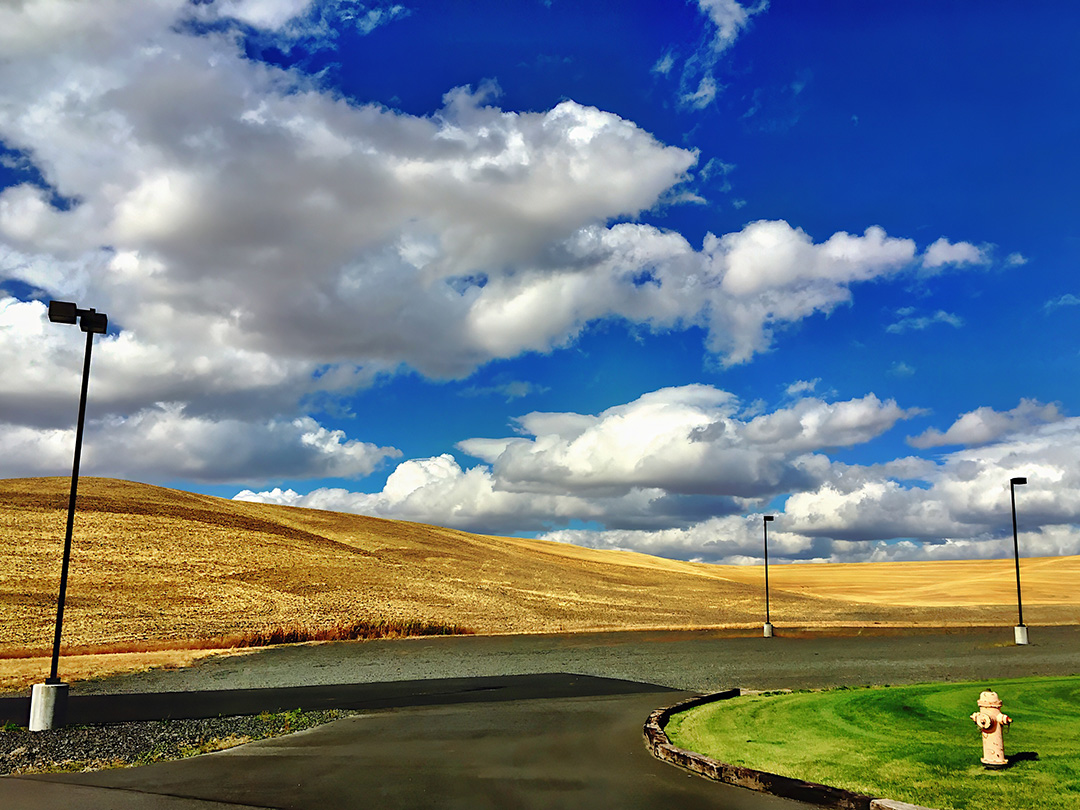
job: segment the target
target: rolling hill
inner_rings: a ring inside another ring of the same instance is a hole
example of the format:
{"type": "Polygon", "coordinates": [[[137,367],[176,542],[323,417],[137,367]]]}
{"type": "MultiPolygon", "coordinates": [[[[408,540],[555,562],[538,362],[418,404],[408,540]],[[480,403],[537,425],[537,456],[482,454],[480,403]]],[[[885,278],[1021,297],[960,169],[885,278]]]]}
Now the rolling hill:
{"type": "MultiPolygon", "coordinates": [[[[351,619],[415,619],[462,625],[481,633],[530,633],[643,628],[755,627],[763,618],[761,570],[673,561],[625,551],[601,551],[539,540],[484,536],[426,525],[299,508],[239,502],[112,479],[83,478],[80,484],[64,630],[64,644],[81,645],[210,637],[286,625],[316,626],[351,619]]],[[[1016,620],[1012,561],[966,561],[942,563],[888,563],[770,567],[772,618],[777,627],[1010,624],[1016,620]]],[[[51,643],[66,513],[68,478],[0,479],[0,654],[18,648],[48,649],[51,643]]],[[[1024,560],[1025,619],[1032,623],[1080,624],[1080,601],[1076,587],[1080,557],[1024,560]]]]}

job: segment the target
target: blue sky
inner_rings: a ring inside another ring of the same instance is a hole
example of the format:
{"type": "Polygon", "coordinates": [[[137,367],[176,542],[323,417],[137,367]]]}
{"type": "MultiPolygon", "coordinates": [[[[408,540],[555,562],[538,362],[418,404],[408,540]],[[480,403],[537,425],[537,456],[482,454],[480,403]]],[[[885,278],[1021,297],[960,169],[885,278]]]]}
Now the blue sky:
{"type": "Polygon", "coordinates": [[[655,2],[377,3],[293,0],[32,1],[0,10],[0,477],[69,474],[82,343],[79,331],[47,323],[47,299],[73,300],[109,313],[111,332],[95,346],[83,471],[196,491],[719,562],[758,563],[762,512],[777,514],[770,552],[781,561],[1003,557],[1011,553],[1008,478],[1030,477],[1018,496],[1027,555],[1080,554],[1078,201],[1080,113],[1079,9],[1072,3],[655,2]]]}

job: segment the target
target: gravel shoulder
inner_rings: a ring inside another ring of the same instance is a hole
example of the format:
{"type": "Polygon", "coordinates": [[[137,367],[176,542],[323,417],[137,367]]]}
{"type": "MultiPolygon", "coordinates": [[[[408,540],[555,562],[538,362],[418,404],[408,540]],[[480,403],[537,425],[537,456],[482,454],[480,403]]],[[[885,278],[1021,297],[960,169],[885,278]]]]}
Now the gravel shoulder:
{"type": "Polygon", "coordinates": [[[249,742],[298,732],[356,714],[350,711],[331,710],[183,720],[141,721],[89,726],[73,726],[33,733],[24,728],[5,728],[0,734],[0,775],[25,774],[49,772],[85,772],[171,761],[229,748],[249,742]]]}
{"type": "Polygon", "coordinates": [[[1080,673],[1080,626],[1031,627],[1031,645],[1020,648],[1013,643],[1013,628],[958,628],[839,636],[820,633],[793,634],[778,625],[776,638],[740,637],[717,631],[649,631],[565,634],[445,637],[293,645],[204,658],[190,668],[149,671],[72,684],[72,694],[102,694],[268,688],[561,672],[645,682],[687,691],[710,692],[734,686],[750,689],[815,688],[963,680],[1080,673]]]}

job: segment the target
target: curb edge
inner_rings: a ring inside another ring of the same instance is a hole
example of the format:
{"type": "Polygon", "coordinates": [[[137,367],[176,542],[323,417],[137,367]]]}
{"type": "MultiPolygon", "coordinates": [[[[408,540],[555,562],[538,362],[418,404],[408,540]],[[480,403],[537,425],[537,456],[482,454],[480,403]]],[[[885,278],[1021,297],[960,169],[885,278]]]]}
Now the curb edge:
{"type": "Polygon", "coordinates": [[[722,762],[698,753],[679,748],[671,743],[664,730],[672,715],[695,707],[740,696],[742,691],[737,687],[705,695],[700,695],[654,711],[650,715],[643,728],[646,744],[654,757],[715,781],[838,810],[932,810],[934,809],[883,798],[876,798],[843,789],[792,778],[722,762]]]}

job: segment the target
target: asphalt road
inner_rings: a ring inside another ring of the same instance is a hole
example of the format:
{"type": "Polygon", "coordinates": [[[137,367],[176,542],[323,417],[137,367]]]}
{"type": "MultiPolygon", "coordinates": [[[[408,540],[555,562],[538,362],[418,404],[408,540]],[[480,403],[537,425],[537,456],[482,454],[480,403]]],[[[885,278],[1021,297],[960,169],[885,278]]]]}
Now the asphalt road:
{"type": "Polygon", "coordinates": [[[28,810],[77,806],[81,810],[144,809],[219,810],[232,807],[285,808],[289,810],[330,810],[334,808],[440,808],[477,810],[515,808],[647,809],[666,808],[741,810],[806,810],[806,805],[707,781],[654,759],[643,744],[641,726],[651,710],[686,693],[665,693],[503,701],[405,709],[360,715],[287,737],[261,741],[214,755],[133,769],[0,780],[0,806],[28,810]]]}
{"type": "MultiPolygon", "coordinates": [[[[678,701],[686,691],[654,691],[572,697],[564,694],[374,711],[306,732],[200,758],[120,771],[0,779],[0,807],[35,809],[49,807],[188,810],[218,810],[240,806],[328,810],[339,807],[600,808],[706,807],[733,810],[779,810],[806,806],[702,780],[651,758],[644,746],[640,728],[651,709],[678,701]]],[[[715,633],[624,633],[534,637],[469,637],[299,646],[207,660],[190,669],[119,677],[76,685],[74,695],[172,692],[176,697],[198,690],[273,689],[400,682],[421,679],[566,672],[659,684],[676,690],[711,691],[730,686],[761,689],[969,680],[991,687],[996,679],[1029,675],[1080,674],[1080,628],[1032,628],[1030,647],[1013,646],[1011,627],[993,630],[838,638],[727,638],[715,633]]]]}

